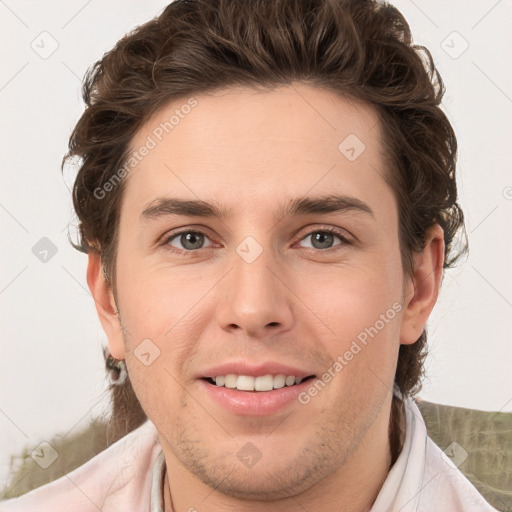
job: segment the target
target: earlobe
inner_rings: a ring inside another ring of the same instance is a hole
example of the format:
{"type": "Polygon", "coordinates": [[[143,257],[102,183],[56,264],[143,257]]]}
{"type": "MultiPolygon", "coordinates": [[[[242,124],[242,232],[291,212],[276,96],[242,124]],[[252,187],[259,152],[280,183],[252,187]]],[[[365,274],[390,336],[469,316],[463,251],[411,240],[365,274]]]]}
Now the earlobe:
{"type": "Polygon", "coordinates": [[[124,345],[121,324],[117,314],[117,310],[111,287],[104,274],[99,253],[94,250],[90,250],[88,254],[87,282],[95,302],[95,306],[101,323],[107,337],[109,349],[113,357],[120,360],[124,359],[124,345]]]}
{"type": "Polygon", "coordinates": [[[444,243],[444,231],[437,223],[427,231],[425,247],[422,253],[413,253],[414,268],[413,275],[409,277],[405,290],[400,339],[400,344],[413,344],[419,339],[425,327],[426,323],[437,300],[442,280],[445,248],[444,243]]]}

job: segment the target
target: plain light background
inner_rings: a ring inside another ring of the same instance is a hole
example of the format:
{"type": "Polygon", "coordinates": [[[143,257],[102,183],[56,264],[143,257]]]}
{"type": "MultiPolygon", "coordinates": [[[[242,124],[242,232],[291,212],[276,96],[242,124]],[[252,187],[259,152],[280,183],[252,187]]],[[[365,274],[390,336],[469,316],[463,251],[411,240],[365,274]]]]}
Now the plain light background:
{"type": "MultiPolygon", "coordinates": [[[[68,223],[75,222],[70,199],[71,175],[61,176],[60,165],[72,129],[83,109],[80,92],[83,73],[128,31],[160,13],[168,2],[161,0],[100,2],[93,0],[28,1],[0,0],[0,44],[4,50],[0,71],[0,135],[2,154],[0,177],[0,218],[2,239],[0,265],[0,489],[12,456],[20,453],[22,448],[86,426],[90,419],[108,411],[102,346],[106,341],[85,281],[86,256],[74,250],[67,241],[68,223]],[[46,263],[36,257],[41,247],[49,250],[46,263]]],[[[470,247],[470,258],[446,274],[438,303],[429,323],[430,354],[427,365],[428,376],[419,397],[446,404],[496,411],[512,411],[511,345],[512,271],[512,206],[511,143],[512,139],[511,34],[512,2],[508,0],[462,1],[402,0],[393,2],[410,22],[416,44],[424,44],[432,53],[446,85],[445,108],[459,139],[459,193],[466,216],[470,247]]]]}

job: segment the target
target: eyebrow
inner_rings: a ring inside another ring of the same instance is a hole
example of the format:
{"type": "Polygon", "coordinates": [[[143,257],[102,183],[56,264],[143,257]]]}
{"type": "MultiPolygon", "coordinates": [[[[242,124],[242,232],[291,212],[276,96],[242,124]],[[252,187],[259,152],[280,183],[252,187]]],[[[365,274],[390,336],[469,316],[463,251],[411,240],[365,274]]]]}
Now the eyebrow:
{"type": "MultiPolygon", "coordinates": [[[[354,197],[342,195],[332,194],[320,196],[300,197],[290,199],[288,203],[281,206],[273,218],[278,223],[283,217],[296,216],[304,216],[312,214],[318,214],[337,213],[349,211],[375,216],[368,204],[354,197]]],[[[142,212],[139,220],[143,222],[173,215],[185,216],[210,217],[225,219],[235,216],[231,209],[224,208],[216,201],[210,203],[200,200],[186,200],[168,197],[159,197],[149,203],[142,212]]]]}

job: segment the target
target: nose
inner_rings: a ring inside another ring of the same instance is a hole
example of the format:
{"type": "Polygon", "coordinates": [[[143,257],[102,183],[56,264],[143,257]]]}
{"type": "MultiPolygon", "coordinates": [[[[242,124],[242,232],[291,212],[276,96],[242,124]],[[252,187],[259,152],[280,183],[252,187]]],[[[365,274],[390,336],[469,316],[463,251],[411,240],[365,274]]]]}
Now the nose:
{"type": "Polygon", "coordinates": [[[222,329],[230,332],[241,331],[248,337],[260,339],[286,331],[291,328],[293,320],[293,313],[292,309],[293,293],[278,265],[272,256],[270,250],[264,250],[255,261],[249,262],[235,253],[232,261],[233,266],[227,277],[223,282],[220,301],[217,310],[217,320],[222,329]]]}

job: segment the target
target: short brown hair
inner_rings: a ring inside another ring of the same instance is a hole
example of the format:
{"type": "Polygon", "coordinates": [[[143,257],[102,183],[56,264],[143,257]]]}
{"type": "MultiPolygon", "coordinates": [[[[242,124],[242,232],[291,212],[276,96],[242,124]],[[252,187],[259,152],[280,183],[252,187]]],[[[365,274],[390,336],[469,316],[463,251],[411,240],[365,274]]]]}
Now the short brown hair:
{"type": "MultiPolygon", "coordinates": [[[[451,125],[440,107],[445,88],[428,49],[413,44],[409,26],[400,12],[389,4],[370,0],[175,0],[160,15],[126,35],[87,72],[83,86],[86,109],[70,137],[69,151],[64,158],[81,157],[81,164],[73,189],[74,206],[79,220],[79,242],[75,246],[85,252],[96,250],[100,252],[106,275],[115,289],[115,266],[120,205],[124,180],[101,198],[94,192],[103,187],[126,162],[135,133],[149,117],[171,100],[238,85],[271,89],[297,82],[326,89],[371,105],[379,115],[384,142],[388,149],[388,180],[398,202],[400,247],[405,275],[412,272],[412,254],[424,248],[426,230],[437,223],[443,228],[446,252],[445,269],[460,255],[451,253],[452,242],[458,230],[464,231],[463,214],[458,204],[455,175],[457,144],[451,125]]],[[[420,390],[427,336],[424,332],[415,344],[400,346],[395,382],[405,397],[420,390]]],[[[125,385],[125,397],[134,397],[129,388],[129,379],[125,385]]]]}

